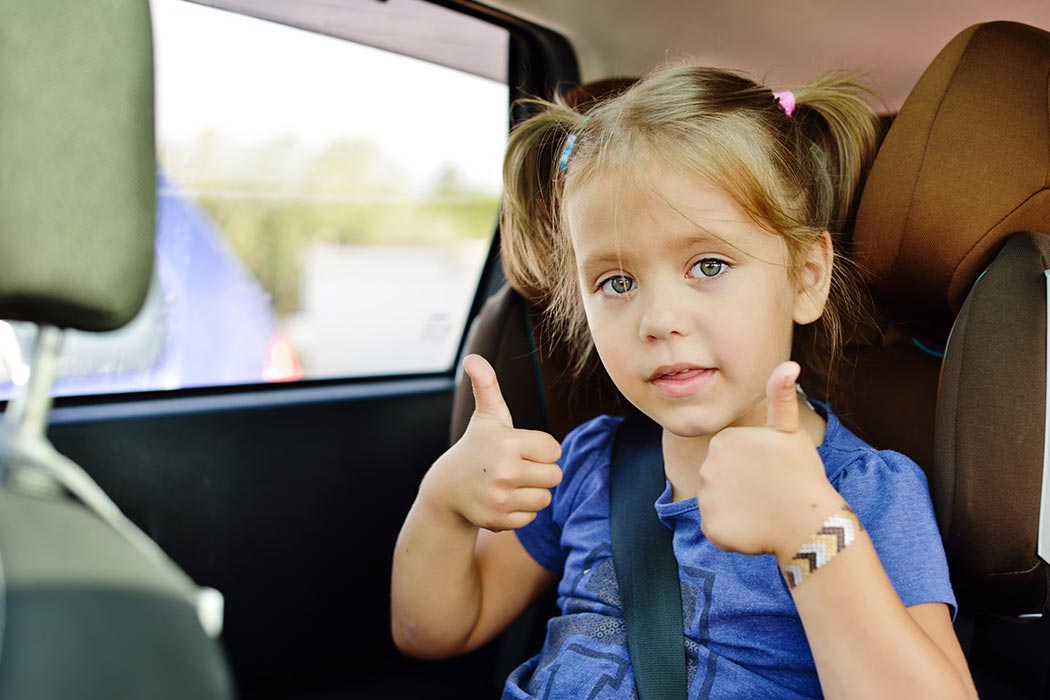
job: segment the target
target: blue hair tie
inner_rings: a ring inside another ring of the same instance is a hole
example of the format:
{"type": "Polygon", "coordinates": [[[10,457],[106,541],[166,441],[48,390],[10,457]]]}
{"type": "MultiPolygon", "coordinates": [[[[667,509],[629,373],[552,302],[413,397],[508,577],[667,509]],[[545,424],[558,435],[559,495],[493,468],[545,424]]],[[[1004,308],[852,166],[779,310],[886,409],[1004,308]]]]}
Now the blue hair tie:
{"type": "MultiPolygon", "coordinates": [[[[566,170],[570,159],[574,151],[577,141],[577,133],[572,133],[567,138],[565,146],[558,163],[559,168],[562,172],[566,170]]],[[[577,128],[583,127],[590,119],[590,115],[583,117],[577,128]]]]}
{"type": "Polygon", "coordinates": [[[566,170],[577,140],[577,136],[574,132],[568,138],[564,149],[559,160],[559,168],[562,172],[566,170]]]}

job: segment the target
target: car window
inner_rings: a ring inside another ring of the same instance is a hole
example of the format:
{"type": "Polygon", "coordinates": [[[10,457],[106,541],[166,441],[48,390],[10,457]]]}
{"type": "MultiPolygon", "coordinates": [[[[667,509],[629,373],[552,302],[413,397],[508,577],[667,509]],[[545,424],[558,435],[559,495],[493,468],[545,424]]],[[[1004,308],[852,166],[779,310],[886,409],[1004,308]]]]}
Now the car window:
{"type": "MultiPolygon", "coordinates": [[[[253,3],[217,2],[229,9],[176,0],[153,0],[156,74],[158,172],[157,255],[153,287],[143,313],[128,327],[109,334],[69,333],[64,346],[56,395],[445,371],[453,364],[497,219],[501,162],[508,122],[507,31],[490,24],[422,1],[350,2],[336,6],[319,0],[290,4],[288,16],[252,17],[253,3]]],[[[34,332],[25,324],[0,322],[0,398],[22,379],[34,332]]]]}

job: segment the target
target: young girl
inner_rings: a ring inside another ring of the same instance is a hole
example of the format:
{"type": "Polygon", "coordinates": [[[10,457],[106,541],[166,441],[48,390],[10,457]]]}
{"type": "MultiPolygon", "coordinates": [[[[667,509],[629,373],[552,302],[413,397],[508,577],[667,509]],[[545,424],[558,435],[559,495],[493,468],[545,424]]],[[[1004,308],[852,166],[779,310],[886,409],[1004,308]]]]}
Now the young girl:
{"type": "MultiPolygon", "coordinates": [[[[624,398],[661,425],[667,487],[654,509],[672,531],[681,585],[690,698],[975,698],[975,691],[950,622],[954,599],[923,473],[901,454],[876,451],[849,432],[824,405],[805,401],[794,389],[800,366],[790,360],[796,330],[812,324],[818,334],[804,345],[836,351],[842,314],[842,274],[829,231],[843,231],[861,172],[874,151],[874,116],[852,83],[840,77],[823,78],[789,93],[776,93],[732,72],[673,66],[582,113],[551,104],[511,134],[505,173],[504,262],[515,279],[548,292],[551,312],[584,365],[593,348],[624,398]]],[[[611,447],[620,419],[604,416],[583,424],[559,443],[545,433],[515,429],[490,365],[476,355],[462,363],[473,384],[477,409],[465,434],[427,473],[398,541],[394,559],[392,628],[400,649],[421,657],[441,657],[469,651],[494,637],[546,588],[557,582],[562,615],[550,621],[544,649],[508,678],[504,698],[627,698],[635,692],[610,548],[608,487],[611,447]]]]}

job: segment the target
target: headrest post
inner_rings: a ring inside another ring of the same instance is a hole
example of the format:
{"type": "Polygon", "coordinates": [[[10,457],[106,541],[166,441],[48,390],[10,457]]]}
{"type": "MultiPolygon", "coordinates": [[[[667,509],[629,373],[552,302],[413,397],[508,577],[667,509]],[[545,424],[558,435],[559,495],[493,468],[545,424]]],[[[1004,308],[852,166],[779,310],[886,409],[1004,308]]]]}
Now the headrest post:
{"type": "Polygon", "coordinates": [[[16,395],[11,398],[4,418],[10,430],[25,439],[34,439],[44,436],[51,405],[51,391],[57,374],[59,357],[64,331],[54,326],[41,326],[38,330],[27,382],[16,395]]]}
{"type": "Polygon", "coordinates": [[[24,361],[22,352],[15,331],[10,322],[0,320],[0,366],[5,367],[10,381],[14,386],[19,387],[25,384],[28,378],[28,366],[24,361]]]}

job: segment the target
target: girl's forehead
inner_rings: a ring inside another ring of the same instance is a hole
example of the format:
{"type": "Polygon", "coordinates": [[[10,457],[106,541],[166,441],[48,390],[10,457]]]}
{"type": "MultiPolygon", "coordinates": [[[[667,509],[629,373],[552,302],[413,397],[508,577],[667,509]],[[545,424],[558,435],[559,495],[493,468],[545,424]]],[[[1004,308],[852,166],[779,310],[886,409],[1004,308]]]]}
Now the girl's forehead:
{"type": "Polygon", "coordinates": [[[571,234],[596,228],[606,230],[627,227],[633,228],[652,224],[671,231],[680,231],[687,234],[697,228],[756,224],[745,210],[722,188],[698,176],[689,175],[657,163],[651,163],[636,171],[596,173],[568,190],[564,202],[571,234]]]}
{"type": "Polygon", "coordinates": [[[761,226],[723,189],[704,179],[687,175],[669,168],[655,167],[645,170],[643,178],[624,177],[614,173],[592,178],[567,192],[564,203],[570,237],[579,265],[586,259],[606,259],[614,250],[617,255],[643,254],[647,256],[669,254],[701,246],[711,251],[770,261],[782,261],[786,253],[786,241],[782,236],[761,226]]]}

